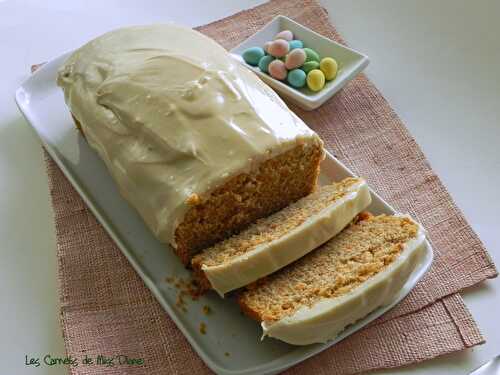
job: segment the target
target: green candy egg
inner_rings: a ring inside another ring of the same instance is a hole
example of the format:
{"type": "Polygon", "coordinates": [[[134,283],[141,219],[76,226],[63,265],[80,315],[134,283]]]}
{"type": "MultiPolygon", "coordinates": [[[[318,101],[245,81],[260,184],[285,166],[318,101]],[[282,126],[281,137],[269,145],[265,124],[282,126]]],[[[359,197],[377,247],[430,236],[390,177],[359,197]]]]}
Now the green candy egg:
{"type": "Polygon", "coordinates": [[[289,50],[291,51],[298,48],[303,48],[303,42],[300,40],[293,40],[289,41],[289,50]]]}
{"type": "Polygon", "coordinates": [[[290,85],[296,88],[300,88],[305,86],[306,82],[306,74],[303,70],[299,69],[294,69],[290,71],[289,71],[287,76],[287,80],[290,85]]]}
{"type": "Polygon", "coordinates": [[[259,47],[252,47],[243,51],[243,52],[242,56],[245,62],[250,65],[257,66],[259,62],[259,61],[265,54],[265,52],[263,48],[259,47]]]}
{"type": "Polygon", "coordinates": [[[304,50],[306,53],[306,62],[313,61],[320,62],[320,58],[318,53],[315,51],[309,48],[304,48],[304,50]]]}
{"type": "Polygon", "coordinates": [[[315,69],[319,69],[320,64],[316,61],[307,61],[309,62],[305,62],[301,68],[305,73],[309,73],[311,70],[315,69]]]}
{"type": "Polygon", "coordinates": [[[258,65],[259,69],[263,72],[268,73],[268,66],[274,59],[275,58],[269,55],[265,55],[267,56],[264,56],[259,60],[258,65]]]}

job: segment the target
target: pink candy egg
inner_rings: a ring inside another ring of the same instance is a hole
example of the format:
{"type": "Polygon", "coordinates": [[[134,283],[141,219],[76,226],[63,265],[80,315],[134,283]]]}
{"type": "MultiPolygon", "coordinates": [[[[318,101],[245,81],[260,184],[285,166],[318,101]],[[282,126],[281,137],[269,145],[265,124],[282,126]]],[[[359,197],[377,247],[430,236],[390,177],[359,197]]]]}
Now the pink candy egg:
{"type": "Polygon", "coordinates": [[[275,35],[275,40],[282,39],[288,41],[294,40],[293,39],[293,33],[289,30],[284,30],[275,35]]]}
{"type": "Polygon", "coordinates": [[[286,56],[285,63],[286,69],[291,70],[297,68],[303,65],[305,61],[307,56],[303,49],[299,48],[293,50],[289,53],[286,56]]]}
{"type": "Polygon", "coordinates": [[[269,50],[269,47],[272,43],[272,41],[269,41],[265,43],[263,47],[264,51],[267,53],[269,53],[268,48],[269,50]]]}
{"type": "Polygon", "coordinates": [[[282,39],[277,39],[270,44],[267,51],[271,55],[275,57],[282,57],[286,55],[288,53],[289,49],[289,44],[286,40],[282,39]]]}
{"type": "Polygon", "coordinates": [[[268,69],[269,73],[272,77],[277,79],[280,80],[284,80],[287,76],[287,70],[283,61],[279,60],[274,60],[269,64],[268,69]]]}

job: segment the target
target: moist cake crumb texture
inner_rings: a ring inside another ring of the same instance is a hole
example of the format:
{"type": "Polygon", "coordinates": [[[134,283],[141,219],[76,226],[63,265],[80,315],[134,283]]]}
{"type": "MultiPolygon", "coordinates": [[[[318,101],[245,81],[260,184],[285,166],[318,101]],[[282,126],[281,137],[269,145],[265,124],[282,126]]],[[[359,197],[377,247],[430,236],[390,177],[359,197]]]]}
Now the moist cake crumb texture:
{"type": "Polygon", "coordinates": [[[176,230],[175,235],[176,246],[175,251],[184,264],[188,265],[194,254],[242,230],[258,219],[265,217],[281,209],[314,191],[319,173],[319,165],[323,157],[323,150],[320,144],[306,145],[302,144],[273,158],[261,163],[255,172],[239,174],[205,197],[198,197],[197,204],[190,207],[176,230]]]}

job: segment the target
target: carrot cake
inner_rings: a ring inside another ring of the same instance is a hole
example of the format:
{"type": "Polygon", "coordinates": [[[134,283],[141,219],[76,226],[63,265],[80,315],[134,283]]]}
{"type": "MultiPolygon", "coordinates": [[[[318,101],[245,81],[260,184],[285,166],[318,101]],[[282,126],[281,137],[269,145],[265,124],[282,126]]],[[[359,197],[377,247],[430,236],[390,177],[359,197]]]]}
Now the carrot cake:
{"type": "Polygon", "coordinates": [[[79,128],[90,145],[101,157],[123,196],[138,212],[158,239],[171,244],[184,263],[188,264],[195,253],[241,230],[259,218],[267,216],[311,193],[316,187],[320,162],[325,156],[320,138],[292,113],[280,98],[254,74],[233,60],[224,48],[211,39],[193,30],[173,25],[152,25],[123,28],[104,34],[75,51],[60,68],[57,81],[64,92],[65,100],[79,128]]]}
{"type": "Polygon", "coordinates": [[[359,320],[378,307],[392,302],[412,272],[422,260],[425,253],[425,236],[423,228],[407,216],[373,216],[362,213],[357,220],[332,239],[319,248],[292,264],[256,283],[239,294],[238,301],[244,312],[260,322],[265,336],[275,337],[288,343],[298,345],[325,342],[336,337],[346,326],[359,320]]]}
{"type": "Polygon", "coordinates": [[[340,182],[328,185],[290,205],[275,214],[259,220],[243,231],[201,252],[193,258],[192,265],[200,285],[205,289],[214,288],[220,295],[244,286],[276,271],[301,257],[330,239],[338,233],[372,202],[367,183],[361,178],[347,178],[340,182]]]}

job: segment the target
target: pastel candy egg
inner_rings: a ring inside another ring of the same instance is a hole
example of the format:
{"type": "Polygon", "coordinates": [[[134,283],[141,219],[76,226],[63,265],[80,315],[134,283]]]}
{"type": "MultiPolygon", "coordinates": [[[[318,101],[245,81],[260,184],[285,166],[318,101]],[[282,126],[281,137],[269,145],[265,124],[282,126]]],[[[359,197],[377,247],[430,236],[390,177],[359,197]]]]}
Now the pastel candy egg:
{"type": "Polygon", "coordinates": [[[274,60],[269,64],[268,69],[269,73],[272,77],[277,79],[280,80],[284,80],[287,76],[287,70],[283,61],[279,60],[274,60]]]}
{"type": "Polygon", "coordinates": [[[259,47],[252,47],[243,51],[242,57],[247,64],[255,66],[258,65],[259,60],[265,55],[263,48],[259,47]]]}
{"type": "Polygon", "coordinates": [[[288,72],[287,80],[292,87],[299,88],[305,86],[306,82],[306,74],[303,70],[299,69],[294,69],[288,72]]]}
{"type": "Polygon", "coordinates": [[[293,40],[289,41],[289,46],[290,51],[291,51],[298,48],[303,48],[304,46],[302,41],[300,40],[293,40]]]}
{"type": "Polygon", "coordinates": [[[303,65],[306,59],[306,54],[303,49],[295,49],[287,54],[286,57],[285,64],[286,68],[290,70],[293,69],[297,68],[303,65]]]}
{"type": "Polygon", "coordinates": [[[320,70],[324,73],[326,80],[332,80],[336,77],[338,69],[338,66],[336,60],[330,57],[326,57],[321,60],[320,65],[320,70]]]}
{"type": "Polygon", "coordinates": [[[278,57],[282,57],[286,55],[288,53],[289,49],[289,45],[287,41],[282,39],[277,39],[270,44],[268,48],[268,53],[273,56],[278,57]]]}
{"type": "Polygon", "coordinates": [[[315,69],[319,69],[320,65],[318,62],[313,60],[314,61],[309,61],[304,63],[301,68],[305,73],[309,73],[311,70],[315,69]]]}
{"type": "Polygon", "coordinates": [[[320,58],[317,52],[309,48],[304,48],[304,50],[307,56],[306,58],[306,62],[313,61],[317,61],[318,63],[320,62],[320,58]]]}
{"type": "Polygon", "coordinates": [[[275,59],[272,56],[268,55],[264,56],[259,60],[258,66],[260,70],[266,73],[269,73],[268,68],[269,64],[275,59]]]}
{"type": "Polygon", "coordinates": [[[325,83],[325,77],[322,71],[318,69],[312,69],[307,75],[307,85],[309,89],[316,92],[321,90],[324,87],[325,83]]]}
{"type": "Polygon", "coordinates": [[[284,40],[289,41],[293,40],[293,33],[289,30],[284,30],[275,35],[277,36],[273,39],[277,40],[280,39],[284,40]]]}
{"type": "Polygon", "coordinates": [[[269,50],[269,47],[272,43],[272,41],[269,41],[265,43],[263,48],[266,53],[269,53],[268,48],[269,50]]]}

